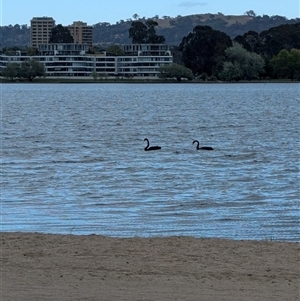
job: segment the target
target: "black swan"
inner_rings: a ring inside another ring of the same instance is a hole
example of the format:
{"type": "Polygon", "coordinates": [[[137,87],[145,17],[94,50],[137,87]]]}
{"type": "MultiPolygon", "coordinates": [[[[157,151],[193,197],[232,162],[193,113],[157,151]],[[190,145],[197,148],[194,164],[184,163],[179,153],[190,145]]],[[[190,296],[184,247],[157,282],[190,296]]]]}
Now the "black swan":
{"type": "Polygon", "coordinates": [[[146,137],[144,140],[145,141],[147,141],[147,146],[143,149],[146,151],[156,150],[160,150],[162,148],[159,146],[153,146],[149,147],[149,141],[146,137]]]}
{"type": "Polygon", "coordinates": [[[200,150],[213,150],[213,148],[212,147],[208,147],[204,146],[205,147],[199,147],[199,141],[198,140],[194,140],[193,142],[194,143],[192,144],[197,143],[197,148],[195,149],[200,150]]]}

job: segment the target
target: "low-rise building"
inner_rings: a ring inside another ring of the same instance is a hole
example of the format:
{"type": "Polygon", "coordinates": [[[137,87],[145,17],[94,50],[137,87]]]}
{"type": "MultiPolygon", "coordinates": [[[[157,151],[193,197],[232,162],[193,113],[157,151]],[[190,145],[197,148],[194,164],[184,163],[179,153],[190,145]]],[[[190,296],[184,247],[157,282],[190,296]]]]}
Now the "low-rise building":
{"type": "Polygon", "coordinates": [[[139,77],[148,78],[154,78],[158,76],[160,67],[166,65],[173,63],[173,57],[167,45],[163,44],[138,44],[121,46],[125,54],[121,56],[116,56],[108,55],[104,52],[100,54],[89,54],[89,45],[81,44],[43,44],[39,46],[39,55],[31,56],[22,55],[19,51],[14,55],[0,55],[0,72],[5,68],[8,63],[20,63],[27,60],[35,59],[44,65],[45,71],[47,77],[84,77],[91,76],[93,72],[103,76],[139,77]]]}

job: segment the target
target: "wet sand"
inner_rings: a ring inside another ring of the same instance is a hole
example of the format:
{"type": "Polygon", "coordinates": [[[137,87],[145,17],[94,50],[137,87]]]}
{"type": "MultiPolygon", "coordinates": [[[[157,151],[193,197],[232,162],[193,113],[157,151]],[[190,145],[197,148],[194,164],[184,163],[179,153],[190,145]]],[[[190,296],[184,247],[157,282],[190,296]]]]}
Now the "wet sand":
{"type": "Polygon", "coordinates": [[[85,236],[40,234],[36,233],[1,233],[0,264],[1,288],[0,301],[58,300],[63,301],[125,300],[131,301],[138,300],[153,301],[176,300],[180,301],[193,300],[218,301],[223,300],[256,301],[298,301],[300,296],[299,268],[300,243],[265,241],[237,241],[221,239],[199,239],[187,237],[149,238],[112,238],[94,235],[85,236]]]}

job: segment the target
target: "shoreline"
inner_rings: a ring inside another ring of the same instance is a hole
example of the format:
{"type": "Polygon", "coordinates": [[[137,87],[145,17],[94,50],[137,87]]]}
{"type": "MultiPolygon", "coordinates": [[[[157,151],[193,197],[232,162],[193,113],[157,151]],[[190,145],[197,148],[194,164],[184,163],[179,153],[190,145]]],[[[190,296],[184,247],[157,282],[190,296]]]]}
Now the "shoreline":
{"type": "Polygon", "coordinates": [[[224,81],[210,81],[194,80],[190,81],[186,80],[179,81],[170,79],[168,80],[144,78],[129,79],[123,78],[110,78],[99,80],[93,80],[92,78],[86,77],[70,78],[70,77],[36,78],[31,82],[23,80],[16,80],[12,81],[8,79],[0,78],[0,84],[18,84],[49,83],[53,83],[57,84],[59,83],[63,84],[67,83],[74,84],[111,84],[115,83],[130,84],[242,84],[249,83],[247,84],[260,83],[264,84],[269,83],[292,83],[299,84],[300,82],[296,80],[292,81],[287,79],[273,79],[269,80],[267,79],[256,80],[224,81]]]}
{"type": "Polygon", "coordinates": [[[5,300],[37,300],[41,301],[52,300],[127,300],[179,300],[183,301],[202,300],[210,301],[217,300],[237,300],[241,301],[260,300],[286,300],[293,301],[299,300],[300,293],[299,284],[299,256],[300,246],[299,242],[233,240],[216,238],[170,237],[140,238],[118,238],[95,235],[51,234],[12,232],[0,232],[1,254],[2,292],[0,296],[5,300]]]}
{"type": "Polygon", "coordinates": [[[102,234],[96,233],[80,234],[76,233],[72,233],[72,229],[70,232],[60,233],[55,232],[55,233],[50,232],[28,231],[4,230],[0,231],[0,239],[2,235],[17,234],[24,235],[34,235],[57,236],[90,237],[98,237],[110,239],[131,240],[129,239],[152,240],[160,239],[177,238],[188,238],[196,240],[214,240],[221,241],[238,242],[261,243],[265,242],[272,243],[285,243],[298,244],[300,249],[300,241],[292,240],[279,239],[271,237],[270,238],[256,239],[247,238],[237,239],[225,237],[201,237],[185,235],[167,235],[145,236],[113,236],[102,234]]]}

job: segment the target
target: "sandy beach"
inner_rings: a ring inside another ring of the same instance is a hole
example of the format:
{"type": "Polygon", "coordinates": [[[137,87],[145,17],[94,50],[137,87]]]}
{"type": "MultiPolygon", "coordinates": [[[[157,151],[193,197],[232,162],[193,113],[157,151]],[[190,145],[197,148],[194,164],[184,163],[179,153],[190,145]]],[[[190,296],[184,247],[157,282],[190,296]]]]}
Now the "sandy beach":
{"type": "Polygon", "coordinates": [[[36,233],[1,233],[1,273],[1,301],[68,300],[92,301],[97,300],[143,300],[147,301],[158,300],[197,300],[214,301],[225,300],[298,301],[300,296],[299,279],[299,257],[300,243],[265,241],[238,241],[219,239],[199,239],[188,237],[150,238],[112,238],[94,235],[85,236],[40,234],[36,233]]]}

